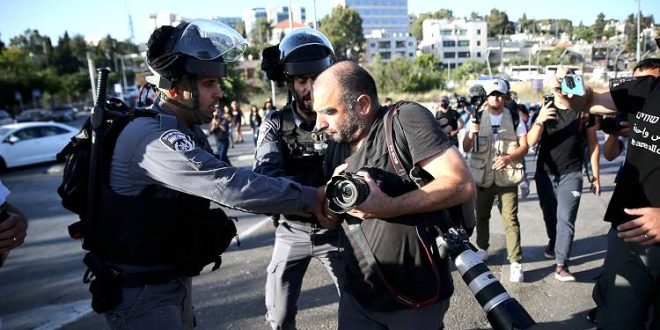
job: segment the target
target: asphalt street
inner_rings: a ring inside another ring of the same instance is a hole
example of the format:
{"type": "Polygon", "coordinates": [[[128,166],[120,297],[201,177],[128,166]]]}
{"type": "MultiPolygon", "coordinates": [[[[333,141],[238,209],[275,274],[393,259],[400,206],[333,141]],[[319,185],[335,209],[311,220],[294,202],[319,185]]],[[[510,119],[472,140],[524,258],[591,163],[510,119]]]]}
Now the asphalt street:
{"type": "MultiPolygon", "coordinates": [[[[25,212],[30,224],[25,244],[11,253],[6,263],[0,270],[0,329],[108,329],[103,318],[91,311],[87,286],[80,282],[85,269],[81,263],[83,252],[78,242],[68,238],[66,226],[75,221],[75,216],[60,206],[56,190],[61,178],[61,164],[53,163],[10,170],[0,174],[0,179],[13,191],[9,200],[25,212]]],[[[600,197],[593,195],[585,182],[577,223],[571,268],[578,281],[572,283],[562,283],[553,278],[554,262],[544,258],[543,253],[547,240],[533,180],[529,197],[520,202],[519,215],[521,223],[525,278],[525,283],[509,283],[502,222],[497,209],[493,208],[491,223],[491,257],[486,263],[511,295],[519,301],[539,324],[540,329],[595,329],[585,318],[585,312],[594,306],[591,297],[594,279],[602,265],[606,247],[605,236],[609,227],[602,219],[613,188],[614,175],[621,159],[611,163],[603,160],[601,166],[603,193],[600,197]]],[[[223,266],[213,273],[207,268],[202,275],[194,279],[193,297],[198,329],[266,329],[264,298],[265,270],[271,255],[274,238],[274,228],[264,216],[229,210],[230,215],[237,216],[241,244],[232,246],[223,256],[223,266]]],[[[312,262],[305,279],[298,307],[298,329],[336,329],[337,296],[333,284],[320,263],[312,262]]],[[[490,327],[482,310],[457,273],[453,271],[455,292],[445,319],[446,329],[486,329],[490,327]]],[[[230,160],[237,166],[250,166],[253,149],[251,131],[245,131],[245,142],[229,150],[230,160]]],[[[534,154],[526,156],[530,173],[534,170],[534,154]]]]}

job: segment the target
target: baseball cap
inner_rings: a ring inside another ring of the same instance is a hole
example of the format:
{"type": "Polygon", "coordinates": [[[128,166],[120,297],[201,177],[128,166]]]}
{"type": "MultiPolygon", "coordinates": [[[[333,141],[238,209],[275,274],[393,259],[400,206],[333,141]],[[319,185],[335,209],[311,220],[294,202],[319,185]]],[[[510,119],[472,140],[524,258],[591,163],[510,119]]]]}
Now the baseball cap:
{"type": "Polygon", "coordinates": [[[492,79],[494,80],[490,80],[486,81],[482,84],[486,92],[487,96],[492,94],[494,92],[498,92],[502,94],[507,94],[508,92],[508,87],[506,82],[502,79],[492,79]]]}

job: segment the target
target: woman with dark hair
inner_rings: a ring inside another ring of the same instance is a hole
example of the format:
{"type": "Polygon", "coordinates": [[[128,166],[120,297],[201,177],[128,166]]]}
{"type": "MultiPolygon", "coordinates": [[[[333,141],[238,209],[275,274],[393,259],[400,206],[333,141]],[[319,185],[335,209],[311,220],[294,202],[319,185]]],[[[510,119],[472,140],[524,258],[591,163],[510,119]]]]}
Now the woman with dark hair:
{"type": "Polygon", "coordinates": [[[253,131],[253,141],[256,148],[258,138],[259,128],[261,125],[262,119],[258,112],[258,110],[257,106],[253,104],[250,109],[250,125],[253,131]]]}

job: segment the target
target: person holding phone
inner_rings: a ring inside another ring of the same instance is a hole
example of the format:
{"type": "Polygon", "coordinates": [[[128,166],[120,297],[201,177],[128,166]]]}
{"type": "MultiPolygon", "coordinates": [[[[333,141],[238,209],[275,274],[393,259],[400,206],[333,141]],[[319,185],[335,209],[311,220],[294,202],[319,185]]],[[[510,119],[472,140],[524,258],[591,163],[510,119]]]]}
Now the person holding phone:
{"type": "Polygon", "coordinates": [[[537,190],[549,241],[544,252],[545,258],[557,260],[554,277],[561,282],[576,281],[568,267],[575,231],[575,223],[580,202],[583,182],[582,167],[585,161],[584,150],[588,146],[593,175],[590,181],[592,191],[600,196],[599,160],[600,153],[594,117],[579,110],[571,109],[552,95],[544,98],[544,104],[534,119],[527,136],[528,145],[538,145],[538,153],[535,178],[537,190]]]}

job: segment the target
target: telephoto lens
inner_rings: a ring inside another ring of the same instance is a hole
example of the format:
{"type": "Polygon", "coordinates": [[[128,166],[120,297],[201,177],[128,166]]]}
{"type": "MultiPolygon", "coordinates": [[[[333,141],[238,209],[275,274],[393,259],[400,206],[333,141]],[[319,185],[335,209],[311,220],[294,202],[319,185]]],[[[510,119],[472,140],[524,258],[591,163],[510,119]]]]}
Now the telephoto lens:
{"type": "Polygon", "coordinates": [[[537,324],[522,306],[508,294],[506,290],[470,246],[467,234],[463,228],[450,228],[442,235],[438,235],[436,241],[441,254],[449,254],[466,284],[486,313],[489,322],[494,330],[527,329],[537,324]]]}

